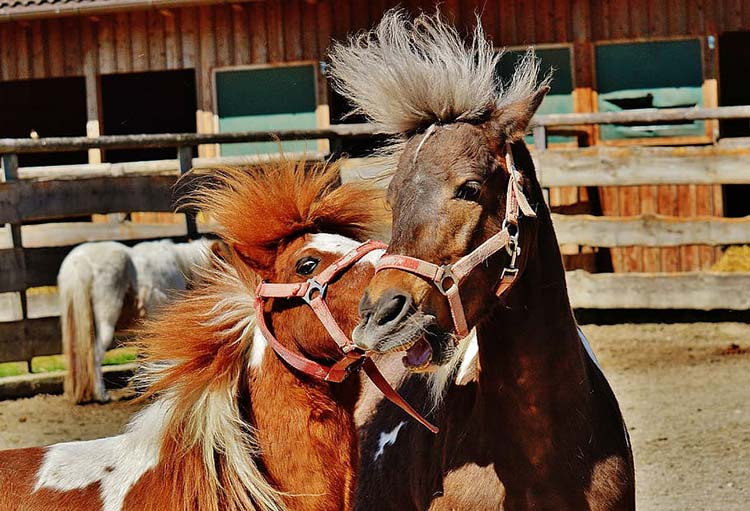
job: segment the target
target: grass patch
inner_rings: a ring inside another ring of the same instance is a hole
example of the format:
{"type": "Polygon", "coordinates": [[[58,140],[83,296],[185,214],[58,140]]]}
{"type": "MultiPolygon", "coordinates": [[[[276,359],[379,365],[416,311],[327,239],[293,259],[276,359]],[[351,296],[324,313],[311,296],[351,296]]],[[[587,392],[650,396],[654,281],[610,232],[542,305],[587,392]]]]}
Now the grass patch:
{"type": "MultiPolygon", "coordinates": [[[[32,361],[32,373],[41,373],[62,371],[66,371],[66,363],[63,355],[54,355],[50,356],[35,357],[32,361]]],[[[103,365],[117,365],[135,361],[137,357],[137,353],[135,348],[117,348],[106,352],[103,365]]]]}
{"type": "Polygon", "coordinates": [[[7,363],[0,363],[0,377],[5,377],[16,376],[28,373],[26,362],[9,362],[7,363]]]}

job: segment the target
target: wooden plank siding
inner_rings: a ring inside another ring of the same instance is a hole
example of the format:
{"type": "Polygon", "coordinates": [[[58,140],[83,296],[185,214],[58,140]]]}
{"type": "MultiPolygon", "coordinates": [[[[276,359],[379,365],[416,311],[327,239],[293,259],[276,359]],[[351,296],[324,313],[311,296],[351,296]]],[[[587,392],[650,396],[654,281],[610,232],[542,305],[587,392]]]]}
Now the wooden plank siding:
{"type": "MultiPolygon", "coordinates": [[[[73,16],[29,21],[0,22],[0,81],[55,77],[92,75],[194,68],[196,74],[197,100],[196,124],[199,132],[210,133],[217,129],[212,87],[212,72],[215,67],[308,60],[323,60],[330,41],[372,26],[386,9],[400,5],[413,12],[433,10],[434,2],[423,0],[399,1],[325,0],[267,0],[166,9],[145,9],[86,17],[73,16]]],[[[591,112],[597,107],[593,52],[594,44],[611,40],[701,37],[703,42],[704,93],[707,107],[716,105],[718,72],[717,50],[709,50],[705,38],[730,30],[750,30],[750,3],[725,0],[535,0],[520,2],[510,0],[456,0],[443,2],[441,11],[464,31],[473,24],[477,12],[487,33],[498,46],[570,43],[573,58],[574,112],[591,112]]],[[[601,208],[604,215],[673,214],[722,215],[721,186],[699,185],[690,186],[656,185],[599,189],[601,208]]],[[[707,247],[663,248],[617,248],[612,250],[615,271],[675,271],[695,270],[712,265],[718,251],[707,247]]],[[[582,201],[586,190],[571,187],[551,191],[551,206],[563,206],[582,201]]],[[[215,145],[199,146],[199,157],[216,156],[215,145]]],[[[327,104],[326,81],[321,80],[320,99],[327,104]]],[[[717,121],[706,121],[709,131],[717,132],[717,121]]],[[[594,140],[599,128],[584,127],[594,140]]]]}

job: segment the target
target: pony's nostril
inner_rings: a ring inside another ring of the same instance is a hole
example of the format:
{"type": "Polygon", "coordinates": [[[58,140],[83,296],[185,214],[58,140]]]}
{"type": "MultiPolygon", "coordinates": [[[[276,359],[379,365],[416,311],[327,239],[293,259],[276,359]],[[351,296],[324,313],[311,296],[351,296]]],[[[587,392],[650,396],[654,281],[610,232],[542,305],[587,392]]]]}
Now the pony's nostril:
{"type": "Polygon", "coordinates": [[[382,326],[399,318],[407,304],[407,297],[400,294],[398,294],[387,298],[377,312],[376,322],[378,326],[382,326]]]}

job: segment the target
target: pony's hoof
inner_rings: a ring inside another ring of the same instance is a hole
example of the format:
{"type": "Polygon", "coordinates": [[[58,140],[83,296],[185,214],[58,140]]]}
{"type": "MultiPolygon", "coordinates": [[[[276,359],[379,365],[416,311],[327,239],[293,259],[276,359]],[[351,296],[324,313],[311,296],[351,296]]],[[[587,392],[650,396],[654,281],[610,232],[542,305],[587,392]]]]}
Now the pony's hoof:
{"type": "Polygon", "coordinates": [[[99,396],[95,396],[94,399],[95,402],[102,404],[110,402],[112,400],[111,396],[107,393],[104,394],[99,396]]]}

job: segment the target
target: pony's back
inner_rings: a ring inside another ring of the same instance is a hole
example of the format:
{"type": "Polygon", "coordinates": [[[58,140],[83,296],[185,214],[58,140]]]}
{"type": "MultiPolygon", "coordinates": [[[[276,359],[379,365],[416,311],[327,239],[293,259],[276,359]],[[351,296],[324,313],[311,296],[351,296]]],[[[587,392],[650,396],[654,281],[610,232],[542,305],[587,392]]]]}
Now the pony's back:
{"type": "Polygon", "coordinates": [[[209,256],[208,240],[202,240],[176,244],[169,240],[141,242],[131,249],[131,255],[138,277],[139,301],[142,311],[146,315],[153,313],[156,308],[166,303],[171,297],[172,292],[186,290],[195,273],[196,269],[204,267],[208,264],[209,256]]]}

